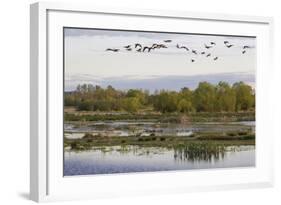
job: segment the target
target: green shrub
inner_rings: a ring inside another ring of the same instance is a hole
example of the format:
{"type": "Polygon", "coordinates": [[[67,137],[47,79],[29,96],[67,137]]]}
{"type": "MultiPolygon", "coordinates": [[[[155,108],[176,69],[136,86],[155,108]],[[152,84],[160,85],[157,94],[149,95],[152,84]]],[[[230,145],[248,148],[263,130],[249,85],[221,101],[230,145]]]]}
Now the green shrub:
{"type": "Polygon", "coordinates": [[[164,137],[160,137],[160,141],[165,141],[167,139],[164,137]]]}

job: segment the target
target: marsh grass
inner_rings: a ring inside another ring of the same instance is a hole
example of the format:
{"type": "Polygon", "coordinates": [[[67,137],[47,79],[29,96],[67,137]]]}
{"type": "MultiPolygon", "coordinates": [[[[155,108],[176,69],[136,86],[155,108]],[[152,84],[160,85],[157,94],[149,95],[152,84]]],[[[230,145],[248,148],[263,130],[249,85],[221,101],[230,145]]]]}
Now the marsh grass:
{"type": "Polygon", "coordinates": [[[71,150],[88,150],[94,147],[99,146],[108,146],[131,145],[136,145],[146,147],[164,147],[168,148],[179,147],[189,145],[191,150],[193,143],[197,143],[199,147],[204,146],[199,143],[209,144],[217,143],[231,145],[255,145],[255,134],[251,132],[246,132],[236,131],[238,132],[224,133],[218,133],[210,132],[212,133],[203,132],[193,133],[192,136],[135,136],[137,135],[129,136],[104,136],[94,135],[87,133],[80,139],[72,139],[64,138],[64,147],[70,147],[71,150]]]}
{"type": "Polygon", "coordinates": [[[227,149],[227,145],[223,143],[211,142],[192,142],[190,143],[185,144],[181,144],[179,145],[174,147],[174,159],[176,160],[180,160],[197,161],[203,160],[206,161],[219,160],[220,158],[224,158],[225,153],[227,149]]]}
{"type": "MultiPolygon", "coordinates": [[[[180,123],[183,115],[179,113],[157,113],[153,112],[149,113],[121,113],[117,114],[107,113],[100,113],[90,114],[76,111],[71,113],[65,112],[64,115],[64,119],[67,123],[67,121],[78,121],[82,122],[89,121],[114,121],[131,120],[135,121],[139,120],[146,121],[155,121],[165,123],[180,123]]],[[[188,116],[190,122],[227,122],[250,121],[255,121],[255,112],[246,112],[205,112],[189,113],[188,116]]]]}

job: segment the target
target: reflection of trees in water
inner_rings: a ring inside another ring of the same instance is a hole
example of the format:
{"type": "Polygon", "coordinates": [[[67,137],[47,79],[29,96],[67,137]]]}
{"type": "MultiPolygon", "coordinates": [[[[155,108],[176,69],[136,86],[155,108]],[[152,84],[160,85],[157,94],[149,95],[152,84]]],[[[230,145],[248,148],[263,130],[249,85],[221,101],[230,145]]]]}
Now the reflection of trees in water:
{"type": "Polygon", "coordinates": [[[167,148],[161,147],[147,147],[137,146],[123,145],[125,146],[121,146],[117,149],[115,150],[118,152],[122,155],[130,154],[131,153],[136,156],[143,156],[152,157],[154,155],[164,154],[167,150],[167,148]]]}
{"type": "Polygon", "coordinates": [[[221,144],[203,142],[201,143],[190,143],[182,145],[175,146],[174,149],[174,159],[177,160],[184,161],[186,160],[194,162],[195,161],[203,161],[201,160],[208,161],[212,161],[212,159],[216,160],[223,159],[227,150],[225,145],[221,144]]]}
{"type": "Polygon", "coordinates": [[[131,145],[124,145],[120,146],[106,146],[96,147],[91,150],[100,151],[103,155],[110,154],[114,154],[114,153],[122,155],[126,155],[131,154],[137,156],[144,156],[151,157],[154,155],[164,154],[167,150],[167,148],[161,147],[146,147],[131,145]]]}
{"type": "Polygon", "coordinates": [[[112,146],[106,146],[96,147],[91,150],[100,151],[103,155],[112,154],[127,155],[131,154],[135,156],[141,156],[152,157],[156,155],[166,154],[173,150],[174,154],[174,160],[183,161],[189,161],[193,162],[198,161],[206,161],[210,162],[214,160],[215,161],[222,159],[225,157],[226,152],[234,152],[245,151],[255,149],[255,146],[234,146],[226,145],[222,143],[210,142],[189,142],[189,143],[177,145],[171,148],[161,147],[145,147],[132,145],[112,146]]]}

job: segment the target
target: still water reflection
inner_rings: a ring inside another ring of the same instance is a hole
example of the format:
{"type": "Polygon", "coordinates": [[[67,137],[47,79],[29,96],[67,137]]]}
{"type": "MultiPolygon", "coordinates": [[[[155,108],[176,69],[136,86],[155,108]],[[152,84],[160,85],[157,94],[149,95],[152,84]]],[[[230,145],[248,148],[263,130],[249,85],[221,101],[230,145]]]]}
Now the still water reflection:
{"type": "Polygon", "coordinates": [[[77,152],[66,150],[64,156],[64,176],[79,175],[106,174],[115,173],[143,172],[158,171],[181,170],[215,168],[244,167],[255,166],[255,146],[225,146],[217,144],[210,144],[203,143],[197,144],[184,145],[171,148],[155,147],[123,146],[99,147],[95,147],[91,150],[87,151],[77,152]]]}

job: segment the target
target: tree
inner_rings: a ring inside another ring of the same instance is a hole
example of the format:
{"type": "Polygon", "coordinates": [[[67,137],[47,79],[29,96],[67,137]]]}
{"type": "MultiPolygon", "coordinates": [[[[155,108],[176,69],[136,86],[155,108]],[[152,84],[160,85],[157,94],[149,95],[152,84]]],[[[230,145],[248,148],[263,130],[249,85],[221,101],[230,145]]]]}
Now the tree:
{"type": "Polygon", "coordinates": [[[75,106],[78,110],[105,111],[119,111],[124,110],[128,112],[136,112],[141,109],[145,109],[150,110],[152,106],[154,110],[163,113],[179,112],[184,113],[196,111],[201,112],[219,112],[248,111],[255,109],[255,91],[248,85],[242,82],[238,82],[231,86],[226,82],[219,82],[216,86],[207,82],[200,82],[197,88],[194,91],[184,86],[180,91],[156,90],[153,94],[149,94],[149,90],[133,89],[129,89],[128,91],[116,89],[110,85],[105,88],[97,85],[87,84],[78,85],[75,91],[65,91],[64,96],[64,106],[75,106]]]}
{"type": "Polygon", "coordinates": [[[216,95],[215,94],[215,87],[211,84],[207,82],[200,82],[198,86],[194,92],[193,100],[196,110],[196,111],[200,112],[202,111],[206,112],[210,112],[214,111],[215,99],[216,95]]]}
{"type": "Polygon", "coordinates": [[[78,110],[89,111],[90,111],[94,110],[94,106],[92,101],[90,100],[84,100],[86,101],[82,101],[78,104],[77,108],[78,106],[78,110]]]}
{"type": "Polygon", "coordinates": [[[178,94],[176,92],[172,92],[166,91],[162,90],[158,96],[155,96],[154,103],[153,105],[155,110],[163,112],[163,113],[168,112],[175,112],[177,109],[178,98],[178,94]]]}
{"type": "Polygon", "coordinates": [[[124,110],[125,110],[132,113],[135,112],[137,112],[139,110],[140,106],[141,106],[139,101],[138,98],[134,97],[126,97],[123,101],[123,106],[124,110]]]}
{"type": "Polygon", "coordinates": [[[192,105],[192,102],[185,99],[181,99],[178,104],[177,106],[177,110],[180,112],[186,113],[188,112],[192,112],[194,109],[192,105]]]}
{"type": "Polygon", "coordinates": [[[67,106],[75,106],[77,102],[76,99],[75,95],[71,92],[72,93],[69,93],[65,92],[64,97],[64,105],[67,106]]]}
{"type": "Polygon", "coordinates": [[[147,97],[145,93],[141,90],[135,89],[132,89],[128,90],[128,91],[126,95],[128,97],[133,97],[138,98],[139,102],[143,105],[147,103],[147,97]]]}
{"type": "Polygon", "coordinates": [[[218,111],[226,111],[231,112],[235,111],[236,100],[236,96],[235,92],[228,83],[220,81],[216,87],[216,99],[215,110],[218,111]]]}
{"type": "Polygon", "coordinates": [[[236,111],[240,111],[241,110],[245,111],[250,109],[250,108],[254,107],[255,103],[255,96],[253,91],[251,87],[252,86],[247,85],[243,82],[238,82],[233,85],[233,90],[235,91],[236,97],[236,111]]]}
{"type": "Polygon", "coordinates": [[[178,95],[179,101],[177,105],[177,110],[180,112],[190,112],[194,111],[194,109],[192,101],[192,94],[193,94],[191,90],[189,88],[185,87],[184,88],[183,87],[179,93],[179,97],[178,95]]]}

